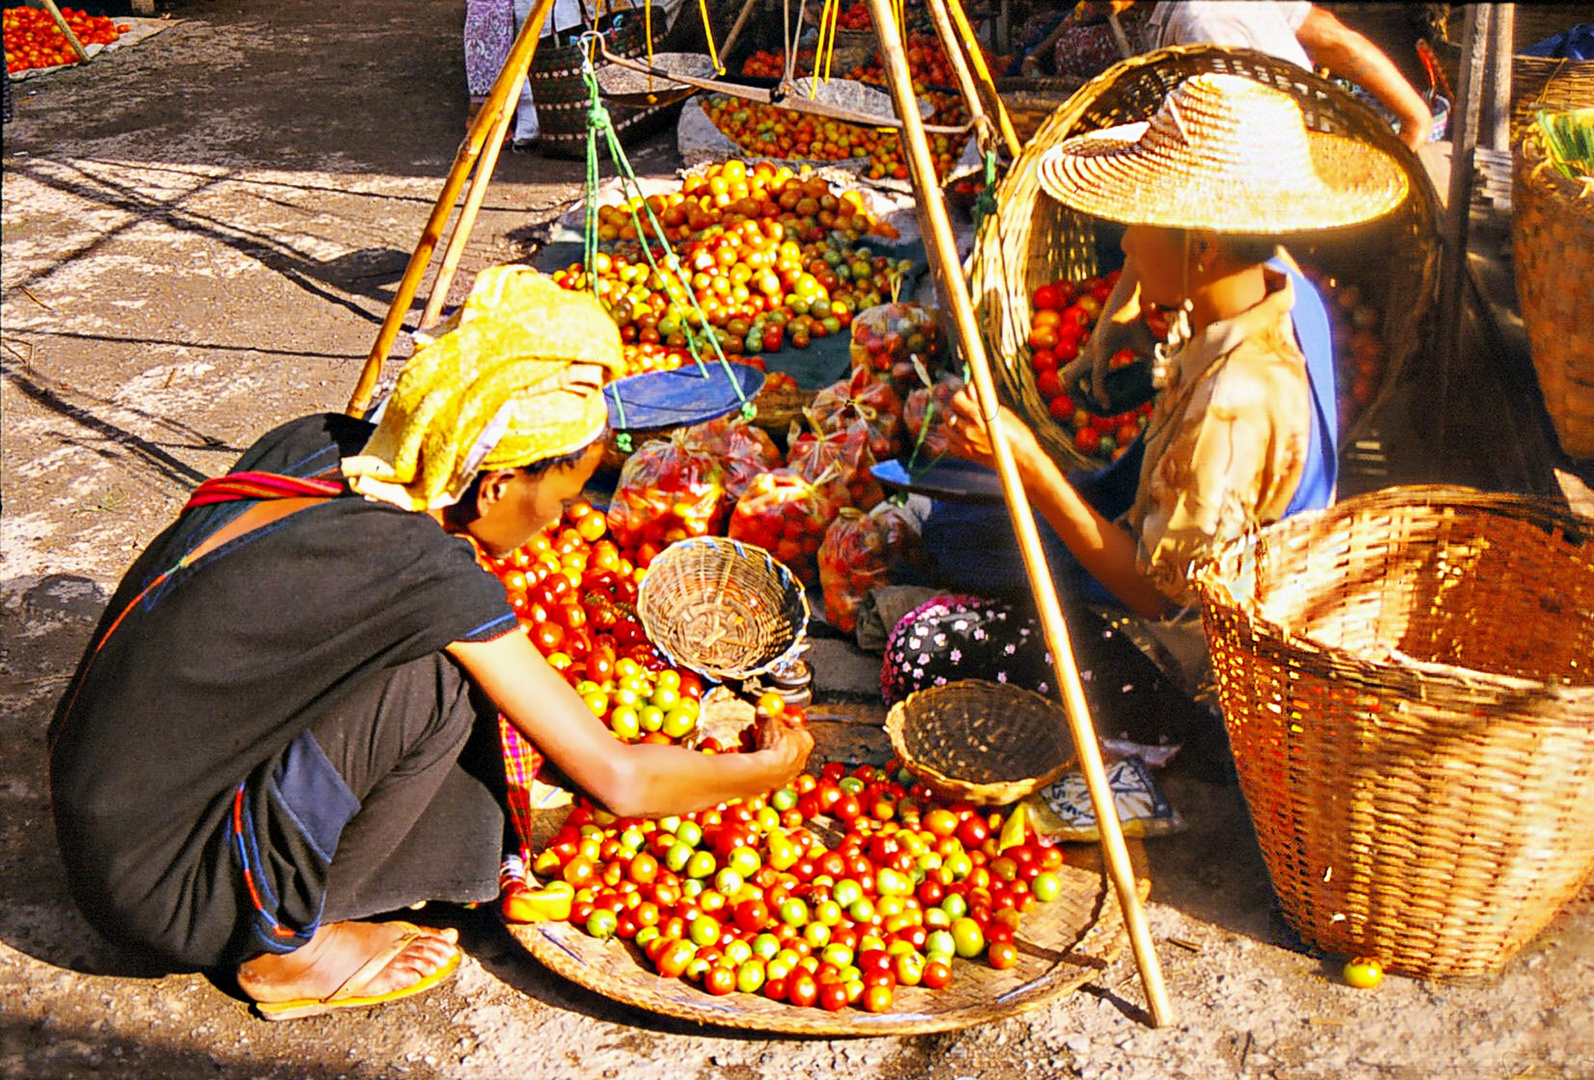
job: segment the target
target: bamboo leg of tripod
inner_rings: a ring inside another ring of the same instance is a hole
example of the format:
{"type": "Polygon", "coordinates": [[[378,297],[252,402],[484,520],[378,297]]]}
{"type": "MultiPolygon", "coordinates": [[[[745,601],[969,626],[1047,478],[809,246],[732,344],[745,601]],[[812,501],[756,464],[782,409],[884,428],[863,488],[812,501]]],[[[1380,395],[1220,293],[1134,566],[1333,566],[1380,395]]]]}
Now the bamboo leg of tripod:
{"type": "Polygon", "coordinates": [[[518,95],[520,83],[526,76],[543,27],[555,0],[539,0],[526,20],[485,102],[460,146],[454,162],[416,248],[395,291],[395,295],[345,411],[351,416],[363,416],[404,318],[418,290],[458,196],[481,153],[490,129],[497,127],[512,95],[518,95]]]}
{"type": "Polygon", "coordinates": [[[959,0],[937,0],[942,2],[958,32],[969,60],[972,69],[987,97],[987,105],[994,114],[1000,131],[1007,146],[1011,157],[1017,158],[1022,146],[996,88],[975,33],[959,0]]]}
{"type": "Polygon", "coordinates": [[[1002,432],[998,397],[971,301],[959,266],[946,209],[917,106],[901,36],[890,14],[890,0],[868,0],[891,93],[904,129],[903,136],[922,215],[932,226],[924,237],[933,261],[938,262],[982,413],[988,424],[1003,491],[1038,608],[1046,641],[1053,657],[1073,739],[1100,830],[1104,862],[1119,901],[1146,994],[1151,1023],[1158,1028],[1172,1022],[1173,1014],[1147,923],[1062,612],[1041,545],[1040,538],[1012,451],[1002,432]]]}

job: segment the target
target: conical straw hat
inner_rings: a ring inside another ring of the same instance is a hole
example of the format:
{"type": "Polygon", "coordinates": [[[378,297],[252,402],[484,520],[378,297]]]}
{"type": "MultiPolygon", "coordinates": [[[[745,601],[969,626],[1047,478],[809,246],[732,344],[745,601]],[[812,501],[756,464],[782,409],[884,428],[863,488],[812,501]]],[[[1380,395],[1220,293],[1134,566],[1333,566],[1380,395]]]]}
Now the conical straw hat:
{"type": "Polygon", "coordinates": [[[1408,194],[1408,181],[1396,162],[1379,149],[1350,138],[1308,130],[1300,107],[1286,93],[1241,76],[1207,73],[1189,78],[1171,91],[1151,121],[1114,127],[1070,139],[1046,153],[1038,166],[1039,181],[1047,192],[1072,209],[1119,222],[1262,235],[1333,229],[1373,220],[1396,208],[1408,194]]]}

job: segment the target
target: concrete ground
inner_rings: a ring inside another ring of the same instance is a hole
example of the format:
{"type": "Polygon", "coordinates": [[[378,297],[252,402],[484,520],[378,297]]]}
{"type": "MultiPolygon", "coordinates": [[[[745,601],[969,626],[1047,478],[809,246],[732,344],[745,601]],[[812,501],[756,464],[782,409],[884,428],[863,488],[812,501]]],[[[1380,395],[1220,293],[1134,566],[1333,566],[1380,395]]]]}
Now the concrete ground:
{"type": "MultiPolygon", "coordinates": [[[[459,926],[470,958],[454,981],[429,995],[373,1011],[277,1026],[254,1020],[232,987],[110,948],[72,910],[55,850],[44,782],[44,727],[109,591],[138,549],[169,521],[195,481],[222,470],[257,433],[303,412],[343,407],[457,146],[465,113],[458,6],[197,0],[170,8],[180,23],[138,47],[18,87],[17,120],[5,129],[3,212],[3,521],[0,525],[0,1069],[3,1077],[709,1077],[822,1076],[1009,1080],[1020,1077],[1582,1077],[1594,1072],[1594,897],[1587,892],[1497,974],[1465,980],[1389,979],[1377,992],[1353,991],[1337,978],[1339,962],[1304,949],[1280,920],[1245,807],[1219,744],[1181,754],[1161,777],[1189,830],[1144,845],[1144,869],[1154,883],[1148,915],[1179,1022],[1155,1031],[1143,1022],[1137,972],[1127,953],[1082,989],[1035,1013],[935,1037],[805,1040],[695,1027],[634,1012],[584,992],[539,968],[486,912],[430,910],[430,919],[459,926]]],[[[1442,479],[1502,490],[1554,492],[1556,457],[1516,347],[1494,343],[1482,322],[1450,369],[1455,412],[1435,426],[1431,372],[1411,372],[1380,415],[1347,488],[1442,479]]],[[[579,164],[506,153],[466,255],[466,270],[526,253],[525,236],[580,194],[579,164]]],[[[668,174],[678,163],[667,135],[631,149],[639,173],[668,174]]],[[[873,733],[840,727],[828,736],[841,745],[873,733]]]]}

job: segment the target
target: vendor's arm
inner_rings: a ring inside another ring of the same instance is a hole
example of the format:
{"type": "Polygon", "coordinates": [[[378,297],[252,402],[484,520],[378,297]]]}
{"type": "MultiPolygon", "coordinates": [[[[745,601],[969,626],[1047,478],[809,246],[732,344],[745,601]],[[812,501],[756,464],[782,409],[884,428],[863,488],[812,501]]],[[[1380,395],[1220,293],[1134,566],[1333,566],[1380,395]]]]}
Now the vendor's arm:
{"type": "Polygon", "coordinates": [[[676,746],[622,743],[616,740],[562,677],[549,666],[524,633],[513,632],[486,642],[455,642],[448,648],[514,726],[575,784],[614,813],[625,816],[655,816],[692,812],[735,798],[754,796],[783,786],[801,770],[814,744],[809,733],[778,718],[761,727],[759,749],[753,753],[708,755],[676,746]]]}
{"type": "Polygon", "coordinates": [[[1414,151],[1427,142],[1432,126],[1431,110],[1390,59],[1365,36],[1346,26],[1332,13],[1313,5],[1296,33],[1297,39],[1314,64],[1363,87],[1395,115],[1400,123],[1399,138],[1414,151]]]}
{"type": "MultiPolygon", "coordinates": [[[[1038,443],[1031,431],[1010,411],[1003,408],[999,423],[1012,451],[1022,481],[1031,502],[1085,569],[1129,608],[1147,617],[1160,617],[1167,609],[1167,599],[1136,566],[1136,542],[1129,532],[1105,518],[1084,500],[1038,443]]],[[[952,453],[989,465],[994,462],[989,434],[972,391],[966,388],[953,398],[952,453]]]]}

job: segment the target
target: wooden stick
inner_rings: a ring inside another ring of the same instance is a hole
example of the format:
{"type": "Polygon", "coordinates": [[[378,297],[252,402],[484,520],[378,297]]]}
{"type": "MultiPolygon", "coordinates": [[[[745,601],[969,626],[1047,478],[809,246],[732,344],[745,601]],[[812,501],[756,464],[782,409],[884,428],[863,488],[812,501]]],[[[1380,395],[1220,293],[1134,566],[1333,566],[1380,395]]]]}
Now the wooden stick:
{"type": "Polygon", "coordinates": [[[424,330],[436,325],[462,256],[466,241],[473,229],[510,125],[516,116],[515,99],[510,99],[500,111],[490,129],[480,157],[475,167],[465,201],[446,248],[425,307],[417,326],[424,330]]]}
{"type": "Polygon", "coordinates": [[[54,0],[42,0],[45,9],[66,38],[70,46],[81,62],[88,62],[90,57],[83,45],[65,19],[54,0]]]}
{"type": "Polygon", "coordinates": [[[1490,147],[1501,152],[1510,153],[1510,138],[1513,53],[1514,49],[1514,3],[1500,3],[1494,4],[1489,65],[1489,83],[1491,94],[1489,114],[1491,129],[1490,147]]]}
{"type": "Polygon", "coordinates": [[[993,149],[996,129],[986,110],[946,5],[946,0],[929,0],[929,7],[943,51],[951,62],[958,85],[976,125],[981,152],[993,149]]]}
{"type": "Polygon", "coordinates": [[[869,0],[892,95],[903,124],[910,166],[922,213],[932,226],[924,238],[948,285],[947,294],[983,415],[989,425],[998,473],[1063,693],[1070,728],[1098,822],[1105,864],[1118,897],[1146,993],[1152,1026],[1172,1023],[1173,1015],[1138,893],[1135,877],[1084,695],[1064,618],[1044,556],[1038,531],[1011,449],[1002,433],[998,398],[975,315],[957,258],[954,241],[924,130],[919,118],[901,36],[890,16],[889,0],[869,0]]]}
{"type": "Polygon", "coordinates": [[[489,130],[497,126],[512,94],[518,96],[521,79],[526,78],[543,26],[556,0],[539,0],[526,20],[485,102],[460,146],[448,176],[401,281],[346,409],[348,416],[363,416],[404,318],[418,290],[453,207],[485,143],[489,130]]]}
{"type": "Polygon", "coordinates": [[[726,39],[720,50],[721,54],[728,57],[736,42],[753,9],[761,0],[746,0],[726,39]]]}
{"type": "Polygon", "coordinates": [[[966,48],[973,71],[988,96],[988,104],[994,112],[999,129],[1007,146],[1011,157],[1016,158],[1021,151],[1022,146],[995,85],[979,45],[978,38],[969,22],[960,0],[946,0],[946,6],[966,48]]]}

